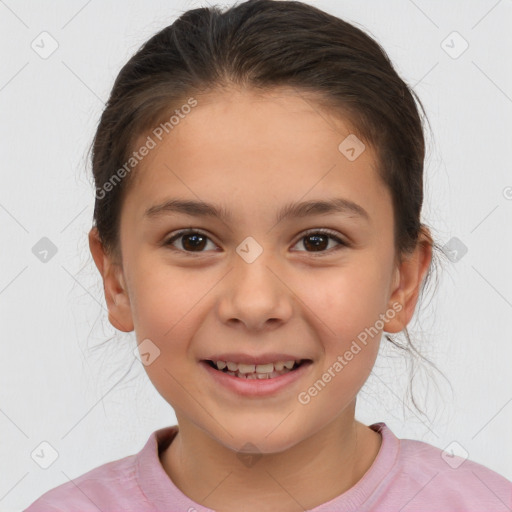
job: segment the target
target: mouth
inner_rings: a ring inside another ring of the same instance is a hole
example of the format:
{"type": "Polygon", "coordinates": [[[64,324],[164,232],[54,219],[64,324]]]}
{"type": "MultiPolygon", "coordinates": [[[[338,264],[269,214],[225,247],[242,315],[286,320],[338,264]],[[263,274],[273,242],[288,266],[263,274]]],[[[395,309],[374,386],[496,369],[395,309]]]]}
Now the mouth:
{"type": "Polygon", "coordinates": [[[309,359],[296,359],[298,360],[279,361],[260,364],[247,364],[228,361],[214,360],[204,360],[205,363],[218,372],[222,373],[245,380],[264,380],[273,379],[280,376],[297,371],[300,368],[313,362],[309,359]]]}

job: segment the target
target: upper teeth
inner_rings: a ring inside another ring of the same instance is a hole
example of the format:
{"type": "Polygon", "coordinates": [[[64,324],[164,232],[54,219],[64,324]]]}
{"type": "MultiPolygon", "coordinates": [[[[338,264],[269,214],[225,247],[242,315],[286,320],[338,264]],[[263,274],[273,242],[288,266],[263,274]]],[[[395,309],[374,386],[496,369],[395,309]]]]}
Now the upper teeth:
{"type": "MultiPolygon", "coordinates": [[[[225,369],[227,365],[228,370],[234,372],[238,371],[243,374],[254,373],[270,373],[274,371],[281,371],[285,368],[290,369],[294,366],[296,360],[291,360],[289,361],[281,361],[273,363],[259,364],[258,365],[252,364],[245,364],[228,361],[218,361],[214,362],[219,370],[225,369]]],[[[300,359],[296,362],[299,363],[300,359]]]]}

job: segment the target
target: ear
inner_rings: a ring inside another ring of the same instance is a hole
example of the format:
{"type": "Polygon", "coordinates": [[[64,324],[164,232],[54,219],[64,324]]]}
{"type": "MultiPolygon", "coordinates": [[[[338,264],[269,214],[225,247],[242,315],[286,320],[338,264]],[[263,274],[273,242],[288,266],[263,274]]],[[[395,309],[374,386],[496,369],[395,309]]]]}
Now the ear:
{"type": "Polygon", "coordinates": [[[100,240],[97,228],[93,227],[89,233],[89,247],[94,260],[103,280],[105,299],[107,304],[109,321],[117,329],[124,332],[129,332],[133,331],[134,327],[129,297],[125,282],[121,265],[114,261],[113,257],[106,253],[100,240]]]}
{"type": "Polygon", "coordinates": [[[433,242],[428,228],[422,227],[421,233],[416,247],[412,253],[406,256],[399,267],[395,268],[395,273],[391,297],[390,296],[388,307],[398,312],[393,318],[385,322],[383,330],[389,333],[396,333],[402,331],[408,324],[412,318],[415,310],[421,287],[430,265],[432,258],[432,248],[433,242]]]}

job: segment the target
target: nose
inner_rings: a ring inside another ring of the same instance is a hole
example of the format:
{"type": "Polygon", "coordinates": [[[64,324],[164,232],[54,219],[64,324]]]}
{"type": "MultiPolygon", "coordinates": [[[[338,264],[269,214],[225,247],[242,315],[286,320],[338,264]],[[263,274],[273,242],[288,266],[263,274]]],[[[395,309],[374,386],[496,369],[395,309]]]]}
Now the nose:
{"type": "Polygon", "coordinates": [[[248,331],[265,331],[277,328],[289,320],[293,312],[293,293],[284,281],[274,260],[266,257],[264,251],[256,260],[250,263],[237,255],[234,259],[234,267],[225,280],[217,310],[222,322],[233,327],[242,328],[248,331]]]}

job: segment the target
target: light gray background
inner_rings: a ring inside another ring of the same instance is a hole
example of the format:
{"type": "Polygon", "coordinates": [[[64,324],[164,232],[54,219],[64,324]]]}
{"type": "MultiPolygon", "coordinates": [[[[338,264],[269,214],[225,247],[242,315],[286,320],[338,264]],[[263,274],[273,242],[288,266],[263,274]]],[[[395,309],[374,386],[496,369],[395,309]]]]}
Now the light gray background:
{"type": "MultiPolygon", "coordinates": [[[[175,19],[183,10],[207,4],[199,1],[75,1],[37,2],[0,0],[0,30],[2,61],[0,68],[0,144],[1,158],[0,221],[2,240],[0,275],[1,340],[0,425],[0,510],[20,510],[48,490],[99,465],[139,451],[153,430],[176,423],[174,413],[152,386],[139,362],[133,356],[134,334],[120,334],[108,323],[100,278],[88,250],[87,233],[92,223],[93,193],[87,151],[109,91],[120,68],[146,39],[175,19]],[[30,456],[46,440],[59,454],[49,469],[42,469],[30,456]],[[58,42],[58,49],[45,60],[31,48],[46,30],[58,42]],[[58,252],[44,264],[31,250],[42,237],[50,238],[58,252]],[[111,338],[99,351],[88,349],[111,338]]],[[[383,45],[403,78],[414,87],[426,107],[434,135],[428,138],[424,219],[441,245],[456,237],[469,249],[459,261],[446,264],[435,298],[420,311],[421,324],[411,324],[413,339],[450,380],[454,394],[436,373],[430,380],[419,370],[414,388],[430,419],[420,416],[408,401],[402,406],[407,380],[403,356],[383,341],[383,352],[359,399],[357,415],[366,424],[384,420],[398,437],[420,439],[443,449],[456,440],[453,450],[512,479],[512,336],[511,332],[512,300],[512,173],[511,168],[512,80],[511,0],[451,1],[308,1],[365,29],[383,45]],[[457,31],[470,46],[455,59],[464,42],[451,32],[457,31]]]]}

